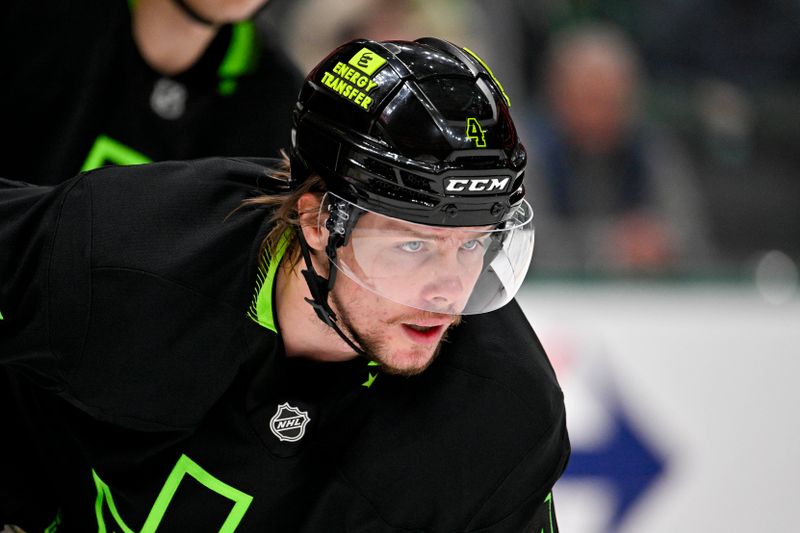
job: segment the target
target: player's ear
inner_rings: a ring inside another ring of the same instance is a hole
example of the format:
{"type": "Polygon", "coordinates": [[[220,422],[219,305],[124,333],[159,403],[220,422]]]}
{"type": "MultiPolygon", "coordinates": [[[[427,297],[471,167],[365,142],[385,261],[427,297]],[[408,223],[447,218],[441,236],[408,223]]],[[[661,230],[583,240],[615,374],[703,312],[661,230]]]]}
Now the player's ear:
{"type": "Polygon", "coordinates": [[[324,226],[320,228],[319,221],[320,197],[313,193],[303,193],[297,201],[297,209],[301,230],[309,247],[313,250],[319,251],[323,250],[327,242],[328,234],[324,226]]]}

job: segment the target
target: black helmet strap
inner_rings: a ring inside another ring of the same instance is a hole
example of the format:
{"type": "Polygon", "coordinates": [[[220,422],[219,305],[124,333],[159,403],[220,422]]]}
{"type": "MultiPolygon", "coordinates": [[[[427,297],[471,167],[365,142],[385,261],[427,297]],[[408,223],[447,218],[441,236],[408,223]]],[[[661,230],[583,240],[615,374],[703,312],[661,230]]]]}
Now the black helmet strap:
{"type": "MultiPolygon", "coordinates": [[[[311,305],[319,319],[334,330],[339,337],[352,349],[359,355],[370,360],[375,360],[370,355],[345,334],[337,324],[337,316],[330,306],[329,301],[329,293],[333,286],[337,270],[334,263],[330,261],[330,272],[328,280],[317,273],[312,262],[309,248],[302,231],[298,229],[299,246],[307,269],[301,271],[311,294],[311,298],[305,298],[305,301],[311,305]]],[[[329,238],[329,247],[332,245],[329,238]]]]}

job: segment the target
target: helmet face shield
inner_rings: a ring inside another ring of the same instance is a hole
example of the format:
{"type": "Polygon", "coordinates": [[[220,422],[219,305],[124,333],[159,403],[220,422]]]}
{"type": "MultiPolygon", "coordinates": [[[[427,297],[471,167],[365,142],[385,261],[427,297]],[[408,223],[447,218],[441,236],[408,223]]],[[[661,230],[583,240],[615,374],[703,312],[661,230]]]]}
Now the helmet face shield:
{"type": "Polygon", "coordinates": [[[430,312],[465,315],[489,312],[503,306],[513,298],[523,281],[531,259],[534,242],[533,212],[525,200],[498,226],[462,227],[444,227],[412,223],[366,210],[330,192],[324,196],[318,219],[319,232],[329,259],[341,273],[368,290],[393,302],[430,312]]]}

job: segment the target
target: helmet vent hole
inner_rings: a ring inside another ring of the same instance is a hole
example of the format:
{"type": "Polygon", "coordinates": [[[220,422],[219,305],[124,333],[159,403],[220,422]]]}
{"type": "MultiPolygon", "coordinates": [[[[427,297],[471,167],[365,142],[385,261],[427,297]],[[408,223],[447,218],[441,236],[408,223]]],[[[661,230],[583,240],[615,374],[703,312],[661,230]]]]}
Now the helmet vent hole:
{"type": "Polygon", "coordinates": [[[381,162],[371,158],[367,158],[364,162],[364,167],[370,172],[385,180],[397,183],[398,181],[394,169],[390,166],[381,162]]]}
{"type": "Polygon", "coordinates": [[[400,173],[403,183],[407,186],[421,191],[434,192],[434,191],[431,185],[431,180],[425,178],[421,176],[405,171],[401,170],[400,173]]]}
{"type": "Polygon", "coordinates": [[[409,201],[413,203],[429,207],[435,207],[438,203],[436,199],[422,193],[391,183],[372,177],[369,181],[371,189],[378,195],[393,199],[404,201],[409,201]]]}
{"type": "Polygon", "coordinates": [[[499,157],[491,155],[493,156],[460,156],[455,158],[455,162],[469,167],[478,169],[485,168],[497,168],[498,164],[501,164],[503,160],[499,157]]]}

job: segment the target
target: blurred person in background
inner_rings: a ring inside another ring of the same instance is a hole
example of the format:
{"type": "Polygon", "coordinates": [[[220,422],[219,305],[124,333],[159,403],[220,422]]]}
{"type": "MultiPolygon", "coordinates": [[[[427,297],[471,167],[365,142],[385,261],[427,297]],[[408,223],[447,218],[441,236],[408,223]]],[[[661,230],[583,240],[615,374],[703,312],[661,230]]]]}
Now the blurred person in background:
{"type": "Polygon", "coordinates": [[[800,3],[789,0],[709,0],[701,3],[672,0],[669,9],[661,9],[650,26],[643,41],[654,78],[665,87],[661,104],[671,112],[667,116],[690,144],[711,200],[709,214],[713,224],[715,240],[728,266],[744,265],[771,249],[784,251],[796,261],[800,260],[800,181],[796,178],[800,165],[800,106],[798,102],[800,81],[800,3]]]}
{"type": "Polygon", "coordinates": [[[537,264],[540,270],[564,273],[660,273],[690,268],[704,264],[710,253],[706,226],[702,214],[702,203],[690,162],[669,134],[645,122],[640,106],[645,83],[637,50],[620,30],[610,25],[582,24],[567,29],[553,36],[545,73],[544,108],[537,113],[531,128],[532,140],[529,144],[533,165],[528,194],[534,206],[537,228],[543,236],[538,242],[537,264]]]}
{"type": "MultiPolygon", "coordinates": [[[[157,160],[221,156],[275,155],[287,144],[293,106],[303,77],[273,37],[263,33],[253,19],[267,4],[266,0],[93,0],[30,2],[14,0],[0,6],[0,48],[6,53],[5,74],[0,94],[6,141],[0,149],[0,177],[21,179],[43,185],[57,184],[82,171],[109,164],[134,164],[157,160]]],[[[49,475],[32,456],[38,445],[26,420],[14,417],[10,391],[17,390],[19,377],[4,366],[0,370],[0,427],[11,436],[0,459],[0,527],[4,510],[14,509],[21,521],[44,530],[56,513],[45,489],[49,475]]]]}
{"type": "MultiPolygon", "coordinates": [[[[304,69],[310,69],[324,53],[336,46],[355,38],[368,38],[385,40],[398,39],[414,39],[424,35],[437,35],[455,42],[469,41],[473,49],[482,51],[486,48],[487,40],[479,22],[480,5],[474,0],[351,0],[344,2],[337,0],[296,0],[290,4],[283,4],[280,8],[285,12],[282,26],[276,29],[281,32],[284,41],[298,63],[304,69]]],[[[492,57],[480,55],[492,65],[496,64],[492,57]]]]}
{"type": "Polygon", "coordinates": [[[270,35],[260,33],[251,18],[268,3],[264,0],[91,0],[30,2],[13,0],[0,7],[0,46],[8,53],[0,101],[7,134],[0,159],[0,177],[25,179],[41,184],[53,184],[73,176],[76,172],[108,164],[128,164],[219,155],[277,154],[290,123],[290,111],[303,77],[270,35]]]}

